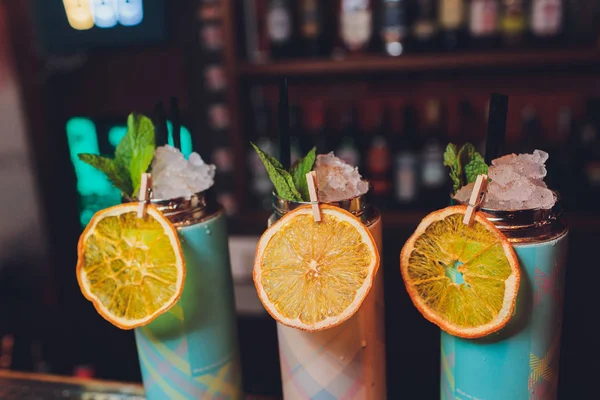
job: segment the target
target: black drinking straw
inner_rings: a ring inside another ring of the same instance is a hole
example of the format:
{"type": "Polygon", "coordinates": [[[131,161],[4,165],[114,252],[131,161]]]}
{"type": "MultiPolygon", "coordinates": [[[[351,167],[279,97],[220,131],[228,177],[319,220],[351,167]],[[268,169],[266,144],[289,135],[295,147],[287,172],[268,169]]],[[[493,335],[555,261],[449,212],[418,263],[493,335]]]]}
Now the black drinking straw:
{"type": "Polygon", "coordinates": [[[289,169],[291,161],[290,146],[289,121],[288,85],[287,78],[285,75],[280,82],[279,90],[278,115],[278,131],[279,161],[284,169],[289,169]]]}
{"type": "Polygon", "coordinates": [[[503,94],[493,93],[490,98],[487,135],[486,140],[485,161],[487,165],[491,165],[492,160],[496,159],[502,155],[504,148],[506,133],[506,124],[507,114],[508,96],[503,94]]]}
{"type": "Polygon", "coordinates": [[[155,106],[153,114],[154,118],[155,132],[155,142],[157,147],[162,146],[168,143],[168,130],[166,120],[166,115],[164,106],[162,101],[158,101],[155,106]]]}
{"type": "Polygon", "coordinates": [[[181,125],[178,101],[177,97],[171,97],[171,114],[173,130],[173,146],[178,149],[181,149],[180,136],[181,125]]]}

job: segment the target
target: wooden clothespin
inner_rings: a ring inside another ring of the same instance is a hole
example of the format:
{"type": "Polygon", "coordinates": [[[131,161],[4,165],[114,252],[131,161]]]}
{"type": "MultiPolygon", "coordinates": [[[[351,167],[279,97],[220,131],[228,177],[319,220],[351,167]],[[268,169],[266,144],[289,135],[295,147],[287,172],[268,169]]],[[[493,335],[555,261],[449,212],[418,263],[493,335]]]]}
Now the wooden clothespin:
{"type": "Polygon", "coordinates": [[[148,204],[152,190],[152,183],[151,174],[147,173],[143,173],[141,179],[140,190],[138,198],[139,198],[139,202],[137,216],[139,218],[143,218],[145,215],[146,205],[148,204]]]}
{"type": "Polygon", "coordinates": [[[488,176],[485,174],[481,174],[477,176],[465,215],[463,219],[464,224],[470,225],[473,220],[475,216],[476,209],[480,206],[484,199],[487,191],[488,176]]]}
{"type": "Polygon", "coordinates": [[[312,206],[313,215],[315,222],[321,222],[321,216],[319,207],[315,181],[316,181],[316,172],[312,171],[308,173],[307,172],[306,177],[307,183],[310,199],[312,206]]]}

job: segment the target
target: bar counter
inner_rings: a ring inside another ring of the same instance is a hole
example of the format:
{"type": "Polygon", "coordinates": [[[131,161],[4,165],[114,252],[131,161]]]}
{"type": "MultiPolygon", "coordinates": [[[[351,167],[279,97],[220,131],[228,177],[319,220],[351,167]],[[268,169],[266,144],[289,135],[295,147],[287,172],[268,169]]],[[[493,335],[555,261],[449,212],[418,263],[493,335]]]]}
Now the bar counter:
{"type": "MultiPolygon", "coordinates": [[[[0,399],[5,400],[108,400],[145,400],[144,390],[141,384],[99,380],[42,374],[37,374],[0,370],[0,399]]],[[[244,400],[277,400],[277,398],[246,395],[244,400]]]]}

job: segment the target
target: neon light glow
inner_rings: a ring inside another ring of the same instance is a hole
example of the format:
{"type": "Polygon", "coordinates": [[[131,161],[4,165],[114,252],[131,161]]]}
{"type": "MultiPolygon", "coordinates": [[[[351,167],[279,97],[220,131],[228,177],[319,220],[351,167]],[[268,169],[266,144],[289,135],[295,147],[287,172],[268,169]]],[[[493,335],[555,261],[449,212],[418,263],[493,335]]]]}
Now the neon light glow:
{"type": "Polygon", "coordinates": [[[99,154],[99,150],[97,134],[95,124],[90,120],[86,118],[71,118],[66,125],[66,131],[70,157],[74,167],[77,183],[77,190],[79,194],[80,223],[82,227],[86,226],[89,221],[96,211],[114,205],[119,204],[121,200],[119,190],[114,188],[106,176],[101,172],[80,160],[77,155],[81,153],[99,154]]]}
{"type": "Polygon", "coordinates": [[[143,4],[142,0],[116,0],[118,3],[118,19],[120,24],[126,26],[134,26],[140,24],[143,19],[143,4]]]}
{"type": "Polygon", "coordinates": [[[69,24],[73,29],[80,30],[86,30],[92,28],[94,25],[94,21],[90,5],[89,0],[63,0],[63,4],[65,8],[66,13],[69,24]]]}
{"type": "Polygon", "coordinates": [[[100,28],[112,28],[118,23],[124,26],[135,26],[141,23],[144,17],[143,8],[143,0],[63,0],[63,1],[69,24],[73,28],[77,30],[86,30],[92,28],[94,25],[100,28]]]}
{"type": "Polygon", "coordinates": [[[95,25],[100,28],[109,28],[114,27],[117,23],[117,16],[118,10],[116,4],[116,0],[93,0],[93,6],[92,10],[94,18],[95,25]]]}

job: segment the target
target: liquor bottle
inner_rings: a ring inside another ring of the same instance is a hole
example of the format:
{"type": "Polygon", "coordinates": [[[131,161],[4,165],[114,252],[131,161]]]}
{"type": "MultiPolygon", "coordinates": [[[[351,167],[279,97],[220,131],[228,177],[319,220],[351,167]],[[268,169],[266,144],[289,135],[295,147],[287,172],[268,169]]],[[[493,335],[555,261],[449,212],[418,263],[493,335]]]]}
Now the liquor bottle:
{"type": "Polygon", "coordinates": [[[530,16],[530,28],[534,41],[538,45],[551,45],[557,43],[562,35],[564,18],[563,5],[563,0],[532,0],[530,16]]]}
{"type": "Polygon", "coordinates": [[[392,131],[391,122],[390,108],[384,107],[383,112],[378,113],[379,119],[375,130],[371,133],[369,142],[367,146],[365,165],[365,174],[371,185],[372,201],[377,204],[379,208],[387,208],[387,204],[391,191],[392,186],[391,179],[391,153],[387,137],[391,136],[392,131]]]}
{"type": "Polygon", "coordinates": [[[292,165],[302,157],[303,157],[301,146],[301,138],[305,136],[302,117],[302,109],[298,106],[295,105],[290,107],[290,116],[289,120],[290,124],[290,139],[291,163],[292,165]]]}
{"type": "Polygon", "coordinates": [[[526,16],[526,12],[524,0],[502,0],[501,16],[500,22],[502,40],[504,45],[510,47],[522,46],[527,24],[526,16]]]}
{"type": "Polygon", "coordinates": [[[451,51],[456,50],[465,45],[466,35],[466,19],[467,13],[465,0],[440,0],[439,5],[439,22],[442,32],[442,44],[444,49],[451,51]]]}
{"type": "Polygon", "coordinates": [[[470,4],[469,15],[469,30],[471,47],[479,49],[486,49],[498,46],[499,32],[499,0],[472,0],[470,4]]]}
{"type": "Polygon", "coordinates": [[[407,16],[407,0],[383,0],[382,9],[382,21],[380,31],[381,38],[384,46],[384,50],[387,55],[394,56],[399,56],[405,52],[406,42],[409,30],[407,16]]]}
{"type": "Polygon", "coordinates": [[[482,135],[484,131],[479,123],[475,110],[472,104],[466,100],[462,100],[459,104],[459,135],[461,143],[471,143],[481,155],[485,153],[485,135],[482,135]]]}
{"type": "Polygon", "coordinates": [[[372,19],[372,7],[371,0],[340,0],[339,29],[340,38],[347,51],[354,53],[366,51],[369,47],[372,37],[373,24],[372,19]]]}
{"type": "Polygon", "coordinates": [[[600,3],[596,0],[566,0],[564,9],[565,13],[565,20],[564,27],[565,35],[569,43],[573,45],[582,46],[596,45],[597,36],[596,31],[596,27],[600,22],[600,3]]]}
{"type": "Polygon", "coordinates": [[[327,56],[330,51],[330,47],[328,31],[328,16],[329,8],[326,7],[332,5],[328,2],[324,2],[317,0],[300,0],[299,5],[299,16],[301,45],[304,56],[327,56]]]}
{"type": "Polygon", "coordinates": [[[395,203],[401,208],[409,208],[414,207],[420,196],[419,171],[420,146],[421,142],[418,132],[417,112],[413,106],[406,106],[404,110],[404,125],[403,130],[400,135],[395,135],[393,146],[394,161],[393,172],[393,186],[395,203]]]}
{"type": "Polygon", "coordinates": [[[233,150],[228,140],[228,136],[225,131],[218,131],[211,134],[214,139],[214,144],[211,153],[211,157],[212,163],[216,166],[214,190],[215,189],[217,200],[223,207],[227,216],[234,216],[237,212],[237,201],[235,195],[234,162],[233,150]]]}
{"type": "Polygon", "coordinates": [[[435,0],[416,0],[413,4],[414,10],[413,8],[414,21],[411,30],[410,48],[414,51],[419,52],[423,52],[434,51],[438,49],[438,42],[439,26],[436,14],[437,13],[435,0]]]}
{"type": "MultiPolygon", "coordinates": [[[[269,45],[267,25],[266,0],[243,1],[244,28],[245,46],[245,55],[249,62],[256,63],[263,63],[267,61],[268,57],[269,45]]],[[[217,4],[219,10],[221,5],[217,4]]]]}
{"type": "Polygon", "coordinates": [[[533,151],[537,149],[541,150],[548,151],[547,145],[547,141],[543,140],[541,121],[535,110],[532,107],[528,106],[522,110],[522,125],[520,141],[517,146],[517,153],[533,153],[533,151]]]}
{"type": "Polygon", "coordinates": [[[304,108],[306,110],[304,124],[307,132],[301,137],[301,150],[304,155],[314,146],[318,155],[330,151],[327,146],[327,130],[328,126],[327,122],[328,111],[326,106],[323,102],[317,101],[313,101],[306,104],[304,108]]]}
{"type": "Polygon", "coordinates": [[[270,54],[273,59],[290,58],[293,54],[294,47],[293,32],[293,18],[292,11],[289,0],[270,0],[268,5],[267,14],[267,34],[270,44],[270,54]]]}
{"type": "MultiPolygon", "coordinates": [[[[265,168],[260,158],[253,148],[248,148],[248,168],[250,175],[250,189],[252,196],[254,205],[258,208],[268,210],[271,206],[271,200],[272,184],[265,168]]],[[[276,145],[272,138],[271,131],[271,113],[269,108],[264,104],[255,104],[254,111],[254,120],[253,129],[251,133],[251,141],[267,154],[274,156],[276,151],[276,145]]]]}
{"type": "Polygon", "coordinates": [[[579,133],[579,151],[576,157],[581,161],[583,174],[585,181],[585,189],[581,191],[581,203],[585,204],[587,209],[595,209],[600,199],[600,98],[592,98],[587,100],[586,109],[586,116],[581,126],[579,133]]]}
{"type": "Polygon", "coordinates": [[[430,100],[426,103],[425,110],[425,125],[423,133],[423,146],[421,150],[421,174],[422,196],[421,203],[427,208],[443,207],[446,203],[449,193],[447,172],[443,164],[443,155],[445,147],[447,143],[446,136],[443,131],[442,124],[441,106],[438,100],[430,100]]]}
{"type": "Polygon", "coordinates": [[[358,112],[357,107],[353,105],[344,112],[343,117],[343,125],[339,137],[339,141],[335,147],[335,155],[350,165],[361,167],[361,158],[358,148],[358,144],[361,136],[358,121],[358,112]]]}

